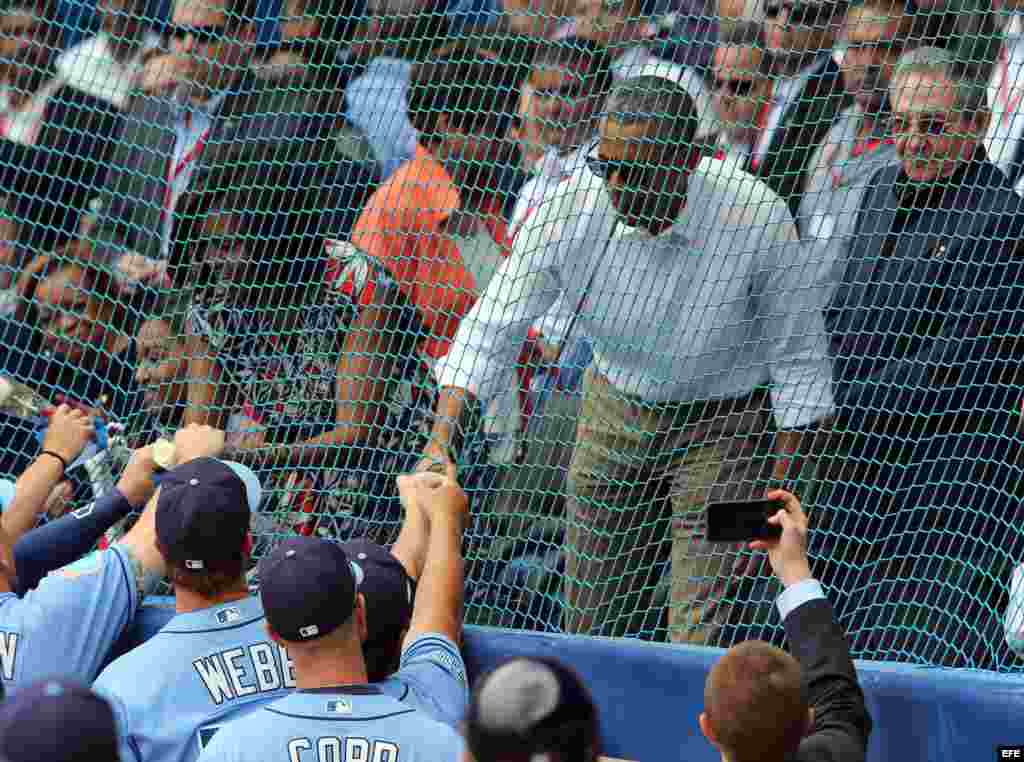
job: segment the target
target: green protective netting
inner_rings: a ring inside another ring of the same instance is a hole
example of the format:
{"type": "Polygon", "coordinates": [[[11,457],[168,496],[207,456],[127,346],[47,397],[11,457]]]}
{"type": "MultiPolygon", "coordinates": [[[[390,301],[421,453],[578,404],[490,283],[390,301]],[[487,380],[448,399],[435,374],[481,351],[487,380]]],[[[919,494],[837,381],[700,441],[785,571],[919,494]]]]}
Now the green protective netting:
{"type": "Polygon", "coordinates": [[[764,557],[702,539],[706,503],[760,497],[773,485],[794,489],[809,512],[812,569],[827,589],[859,657],[1011,671],[1019,668],[1003,634],[1012,569],[1023,559],[1020,532],[1021,230],[1013,185],[1022,173],[1024,25],[1015,3],[792,2],[427,0],[288,0],[279,8],[249,0],[181,0],[166,7],[130,0],[109,0],[97,6],[10,2],[0,14],[0,320],[5,398],[0,411],[0,472],[16,476],[36,453],[40,408],[63,395],[94,407],[108,424],[109,446],[72,471],[73,499],[50,506],[51,517],[109,490],[132,448],[171,434],[186,420],[226,429],[229,455],[259,470],[266,494],[253,523],[257,558],[290,532],[394,541],[402,519],[394,475],[452,456],[472,497],[466,615],[470,623],[726,646],[750,637],[783,640],[773,603],[780,590],[764,557]],[[448,388],[473,389],[468,403],[448,388]]]}

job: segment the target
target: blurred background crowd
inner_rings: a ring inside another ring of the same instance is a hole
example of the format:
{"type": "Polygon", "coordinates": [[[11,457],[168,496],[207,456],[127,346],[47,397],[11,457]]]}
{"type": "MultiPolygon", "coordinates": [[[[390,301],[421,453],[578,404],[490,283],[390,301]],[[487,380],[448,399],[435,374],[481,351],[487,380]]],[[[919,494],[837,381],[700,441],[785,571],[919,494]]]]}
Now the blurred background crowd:
{"type": "MultiPolygon", "coordinates": [[[[609,155],[608,99],[638,107],[666,81],[685,127],[667,143],[685,148],[687,171],[772,214],[771,222],[748,222],[754,212],[707,209],[723,226],[752,225],[789,252],[785,261],[826,332],[834,406],[795,424],[772,420],[763,377],[756,424],[706,436],[743,439],[747,450],[715,455],[766,463],[759,473],[732,474],[755,492],[784,483],[808,508],[816,576],[840,593],[836,607],[858,655],[944,665],[1010,668],[1001,620],[1020,543],[1021,272],[1019,190],[1024,186],[1024,20],[1013,0],[858,0],[284,0],[280,8],[259,0],[100,0],[95,8],[58,0],[6,2],[0,21],[0,473],[20,474],[39,450],[38,412],[49,403],[71,400],[105,423],[103,438],[50,496],[50,519],[94,499],[131,448],[191,422],[227,431],[227,457],[260,473],[266,495],[252,519],[258,555],[285,534],[393,542],[402,516],[393,478],[416,468],[435,443],[439,374],[488,289],[514,311],[512,262],[562,236],[552,204],[581,216],[593,207],[564,200],[605,182],[616,211],[631,226],[617,193],[662,190],[636,157],[609,155]],[[781,460],[776,441],[789,425],[799,429],[801,444],[781,460]]],[[[594,343],[577,324],[590,284],[577,305],[564,298],[531,326],[521,351],[443,445],[474,502],[466,541],[468,620],[505,626],[561,631],[565,599],[567,482],[594,343]]],[[[728,645],[751,634],[781,638],[782,628],[766,625],[776,583],[763,570],[729,567],[719,550],[711,578],[729,581],[729,608],[712,628],[674,636],[672,609],[687,551],[663,510],[650,510],[635,525],[600,525],[632,547],[591,552],[632,556],[614,575],[622,616],[573,631],[728,645]]]]}

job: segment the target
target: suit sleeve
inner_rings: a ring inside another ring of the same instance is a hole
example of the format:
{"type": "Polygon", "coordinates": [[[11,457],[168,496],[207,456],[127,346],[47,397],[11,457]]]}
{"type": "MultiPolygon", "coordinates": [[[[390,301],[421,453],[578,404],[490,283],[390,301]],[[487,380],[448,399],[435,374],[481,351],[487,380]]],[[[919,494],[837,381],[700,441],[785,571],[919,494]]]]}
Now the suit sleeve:
{"type": "Polygon", "coordinates": [[[830,602],[817,598],[800,605],[785,618],[784,625],[791,652],[801,665],[808,701],[815,713],[813,729],[802,743],[797,758],[803,762],[819,761],[858,762],[865,759],[872,722],[858,681],[845,636],[835,619],[830,602]]]}

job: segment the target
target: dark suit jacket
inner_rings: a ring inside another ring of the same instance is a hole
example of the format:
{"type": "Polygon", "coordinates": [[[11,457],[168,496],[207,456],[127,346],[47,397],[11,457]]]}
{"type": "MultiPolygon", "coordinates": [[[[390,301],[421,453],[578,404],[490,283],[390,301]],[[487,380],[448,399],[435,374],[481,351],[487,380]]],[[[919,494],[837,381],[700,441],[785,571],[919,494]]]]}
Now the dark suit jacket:
{"type": "Polygon", "coordinates": [[[791,653],[801,665],[807,699],[815,714],[813,728],[803,740],[792,762],[860,762],[865,759],[872,722],[856,674],[845,635],[836,621],[830,604],[825,598],[807,602],[792,611],[783,622],[791,653]]]}
{"type": "MultiPolygon", "coordinates": [[[[935,471],[935,463],[946,461],[947,472],[966,457],[955,438],[975,433],[1011,446],[1012,440],[995,433],[1006,428],[1002,419],[1018,410],[1024,328],[1024,225],[1021,202],[1002,173],[981,154],[940,200],[912,213],[898,237],[887,241],[900,212],[895,186],[901,171],[899,165],[881,169],[872,179],[860,209],[845,274],[825,315],[835,366],[838,424],[859,434],[853,453],[881,465],[869,481],[891,487],[915,483],[914,464],[920,465],[921,477],[935,484],[953,477],[935,471]],[[944,438],[940,453],[934,446],[944,438]]],[[[993,451],[984,453],[990,472],[1002,459],[993,451]]],[[[927,494],[917,494],[915,505],[932,498],[927,494]]]]}
{"type": "Polygon", "coordinates": [[[1021,364],[1017,338],[1024,327],[1024,218],[1022,202],[998,168],[985,159],[971,163],[957,185],[936,204],[918,212],[905,225],[894,250],[886,255],[883,248],[898,214],[899,201],[894,188],[902,169],[897,165],[883,168],[873,177],[861,205],[844,275],[828,308],[825,321],[832,338],[838,401],[846,410],[847,423],[859,423],[871,407],[894,416],[972,409],[978,411],[1003,404],[994,383],[1021,364]]]}
{"type": "Polygon", "coordinates": [[[74,235],[80,215],[103,175],[113,136],[120,127],[121,112],[112,104],[66,85],[56,91],[47,102],[42,125],[35,145],[27,146],[7,140],[0,141],[0,186],[8,196],[8,210],[18,218],[20,225],[19,242],[36,252],[52,250],[74,235]]]}
{"type": "MultiPolygon", "coordinates": [[[[95,234],[94,256],[100,260],[114,260],[129,250],[156,260],[161,256],[163,202],[167,183],[167,165],[173,154],[175,139],[175,105],[168,99],[140,95],[133,96],[99,199],[99,220],[95,234]]],[[[309,95],[301,88],[260,81],[249,73],[229,93],[214,116],[204,149],[198,157],[192,180],[226,160],[237,161],[244,153],[256,159],[282,142],[314,139],[326,135],[335,120],[311,109],[309,95]]]]}
{"type": "Polygon", "coordinates": [[[851,100],[844,90],[839,67],[830,57],[822,71],[809,79],[799,97],[790,103],[762,161],[755,168],[752,161],[748,161],[747,170],[761,179],[785,201],[795,218],[797,215],[811,157],[832,126],[838,114],[849,105],[851,100]]]}

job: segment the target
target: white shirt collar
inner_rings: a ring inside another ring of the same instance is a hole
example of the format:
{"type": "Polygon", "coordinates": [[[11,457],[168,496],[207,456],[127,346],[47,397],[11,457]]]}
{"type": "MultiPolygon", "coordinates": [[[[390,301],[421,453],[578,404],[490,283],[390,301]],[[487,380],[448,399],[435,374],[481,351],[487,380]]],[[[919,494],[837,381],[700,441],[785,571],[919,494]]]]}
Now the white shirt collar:
{"type": "Polygon", "coordinates": [[[208,119],[213,117],[217,112],[226,98],[228,94],[227,90],[217,92],[206,100],[202,102],[198,103],[189,100],[181,99],[176,99],[177,109],[177,118],[179,122],[184,122],[187,113],[197,114],[197,112],[208,119]]]}
{"type": "Polygon", "coordinates": [[[582,145],[561,153],[557,148],[549,147],[532,168],[532,174],[547,177],[560,177],[573,170],[587,154],[593,145],[593,140],[588,140],[582,145]]]}

